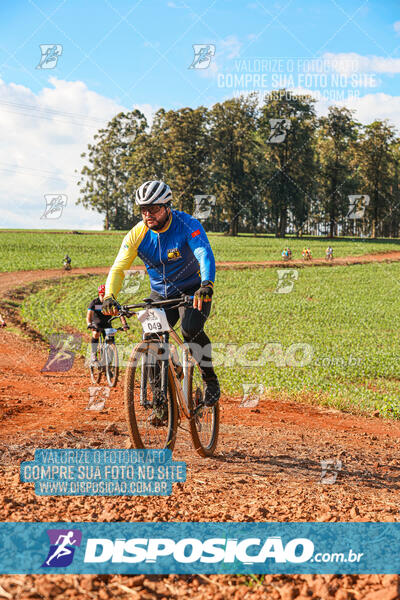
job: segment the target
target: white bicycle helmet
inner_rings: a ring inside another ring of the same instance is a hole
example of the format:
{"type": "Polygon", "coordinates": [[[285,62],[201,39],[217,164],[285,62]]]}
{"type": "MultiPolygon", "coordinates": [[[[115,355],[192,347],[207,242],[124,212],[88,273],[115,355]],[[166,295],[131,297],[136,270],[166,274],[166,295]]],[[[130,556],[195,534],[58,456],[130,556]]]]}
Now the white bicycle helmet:
{"type": "Polygon", "coordinates": [[[162,181],[147,181],[136,190],[136,204],[138,205],[167,204],[172,201],[172,193],[170,187],[162,181]]]}

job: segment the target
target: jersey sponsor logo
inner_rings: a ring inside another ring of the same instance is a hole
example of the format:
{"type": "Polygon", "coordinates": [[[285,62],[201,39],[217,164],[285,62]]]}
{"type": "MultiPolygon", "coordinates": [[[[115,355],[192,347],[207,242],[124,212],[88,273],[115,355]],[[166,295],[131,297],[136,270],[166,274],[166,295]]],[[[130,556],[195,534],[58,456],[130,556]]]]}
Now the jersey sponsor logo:
{"type": "Polygon", "coordinates": [[[200,235],[200,231],[199,229],[191,233],[192,238],[196,237],[196,236],[200,235]]]}
{"type": "Polygon", "coordinates": [[[172,261],[177,260],[180,258],[181,258],[181,254],[178,248],[173,248],[175,249],[168,250],[167,255],[168,261],[172,261]]]}

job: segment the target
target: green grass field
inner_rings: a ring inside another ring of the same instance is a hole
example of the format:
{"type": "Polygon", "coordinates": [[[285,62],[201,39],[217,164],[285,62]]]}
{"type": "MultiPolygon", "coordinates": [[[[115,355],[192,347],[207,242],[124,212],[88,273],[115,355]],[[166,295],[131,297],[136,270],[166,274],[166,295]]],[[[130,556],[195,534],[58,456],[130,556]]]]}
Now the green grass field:
{"type": "MultiPolygon", "coordinates": [[[[112,264],[126,232],[86,233],[80,235],[64,232],[0,231],[0,271],[31,270],[57,268],[62,267],[63,257],[67,253],[72,257],[72,267],[108,266],[112,264]]],[[[303,239],[288,238],[284,240],[269,236],[242,235],[232,238],[219,234],[208,234],[217,261],[239,260],[244,261],[280,260],[282,248],[290,244],[294,259],[300,259],[302,249],[306,244],[310,247],[315,258],[324,256],[328,242],[325,238],[303,239]]],[[[335,257],[400,250],[400,240],[368,240],[340,238],[331,242],[335,257]]]]}
{"type": "MultiPolygon", "coordinates": [[[[292,399],[303,400],[344,409],[369,412],[378,409],[384,415],[400,418],[400,378],[399,374],[400,342],[398,319],[400,312],[400,264],[374,264],[348,267],[301,269],[290,293],[277,293],[277,269],[261,269],[218,272],[212,313],[205,326],[214,345],[214,357],[224,393],[240,395],[244,383],[263,384],[265,393],[278,392],[292,399]],[[305,366],[291,366],[302,361],[305,366]],[[304,345],[297,350],[295,344],[304,345]]],[[[61,282],[28,297],[22,307],[23,316],[37,329],[46,334],[71,329],[85,332],[85,307],[95,295],[100,278],[91,276],[77,279],[64,278],[61,282]]],[[[119,296],[122,302],[138,301],[147,295],[149,288],[147,276],[134,296],[119,296]]],[[[140,337],[138,322],[133,318],[129,338],[132,342],[140,337]]]]}

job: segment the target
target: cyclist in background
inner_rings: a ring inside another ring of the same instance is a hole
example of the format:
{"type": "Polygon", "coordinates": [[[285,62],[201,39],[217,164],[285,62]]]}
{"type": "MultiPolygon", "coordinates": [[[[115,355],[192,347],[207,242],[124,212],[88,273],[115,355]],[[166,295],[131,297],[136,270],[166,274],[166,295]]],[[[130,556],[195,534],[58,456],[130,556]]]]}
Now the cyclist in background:
{"type": "Polygon", "coordinates": [[[207,406],[213,406],[220,398],[220,388],[217,376],[212,365],[210,341],[203,328],[210,313],[215,275],[215,259],[206,234],[200,222],[188,214],[171,208],[172,194],[170,187],[162,181],[147,181],[136,190],[136,203],[140,208],[143,219],[126,235],[106,281],[106,293],[103,308],[104,315],[118,314],[118,306],[116,298],[122,286],[124,271],[129,269],[137,255],[144,261],[150,279],[151,289],[150,299],[157,300],[177,298],[184,294],[194,297],[193,306],[165,310],[170,327],[174,326],[180,317],[182,334],[200,368],[205,387],[204,402],[207,406]]]}
{"type": "MultiPolygon", "coordinates": [[[[101,284],[98,288],[98,297],[97,297],[91,301],[88,307],[86,319],[87,323],[87,329],[92,329],[91,352],[91,364],[94,366],[98,366],[97,354],[98,346],[101,330],[112,327],[109,316],[105,316],[102,312],[105,290],[105,285],[101,284]]],[[[126,332],[129,328],[125,318],[121,317],[122,326],[126,332]]]]}
{"type": "Polygon", "coordinates": [[[328,246],[327,250],[326,248],[326,259],[328,260],[332,260],[333,258],[333,248],[331,246],[328,246]]]}
{"type": "Polygon", "coordinates": [[[64,269],[66,270],[70,270],[71,268],[71,258],[66,254],[63,260],[64,269]]]}

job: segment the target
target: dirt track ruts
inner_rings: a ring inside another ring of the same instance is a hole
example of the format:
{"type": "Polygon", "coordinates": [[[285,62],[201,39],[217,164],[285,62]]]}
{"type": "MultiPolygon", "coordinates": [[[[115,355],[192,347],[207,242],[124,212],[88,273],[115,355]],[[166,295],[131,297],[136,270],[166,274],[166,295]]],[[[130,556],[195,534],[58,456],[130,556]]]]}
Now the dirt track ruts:
{"type": "MultiPolygon", "coordinates": [[[[311,405],[312,398],[305,399],[305,404],[291,402],[281,394],[267,394],[254,409],[241,407],[238,397],[223,396],[221,438],[215,458],[204,461],[193,452],[187,431],[180,430],[174,458],[187,461],[187,483],[174,485],[172,497],[108,498],[104,497],[72,498],[35,496],[32,485],[19,482],[19,462],[31,459],[36,447],[127,447],[127,433],[123,409],[123,394],[121,382],[111,393],[105,410],[99,413],[85,410],[88,402],[90,381],[81,361],[77,361],[72,370],[66,373],[41,374],[48,353],[40,346],[3,328],[0,339],[1,372],[0,380],[0,520],[9,521],[400,521],[398,497],[400,489],[400,424],[377,417],[363,417],[311,405]],[[342,467],[335,484],[320,484],[320,460],[329,458],[341,459],[342,467]]],[[[391,600],[399,597],[399,576],[267,576],[261,586],[250,588],[237,578],[222,575],[209,577],[40,576],[0,576],[0,597],[20,599],[35,598],[214,598],[269,598],[286,600],[312,598],[391,600]]],[[[32,280],[22,278],[19,271],[16,285],[0,276],[4,290],[32,280]]],[[[388,254],[372,256],[388,261],[388,254]]],[[[49,278],[49,271],[44,271],[39,278],[49,278]]],[[[102,272],[95,269],[85,269],[80,272],[102,272]]]]}

